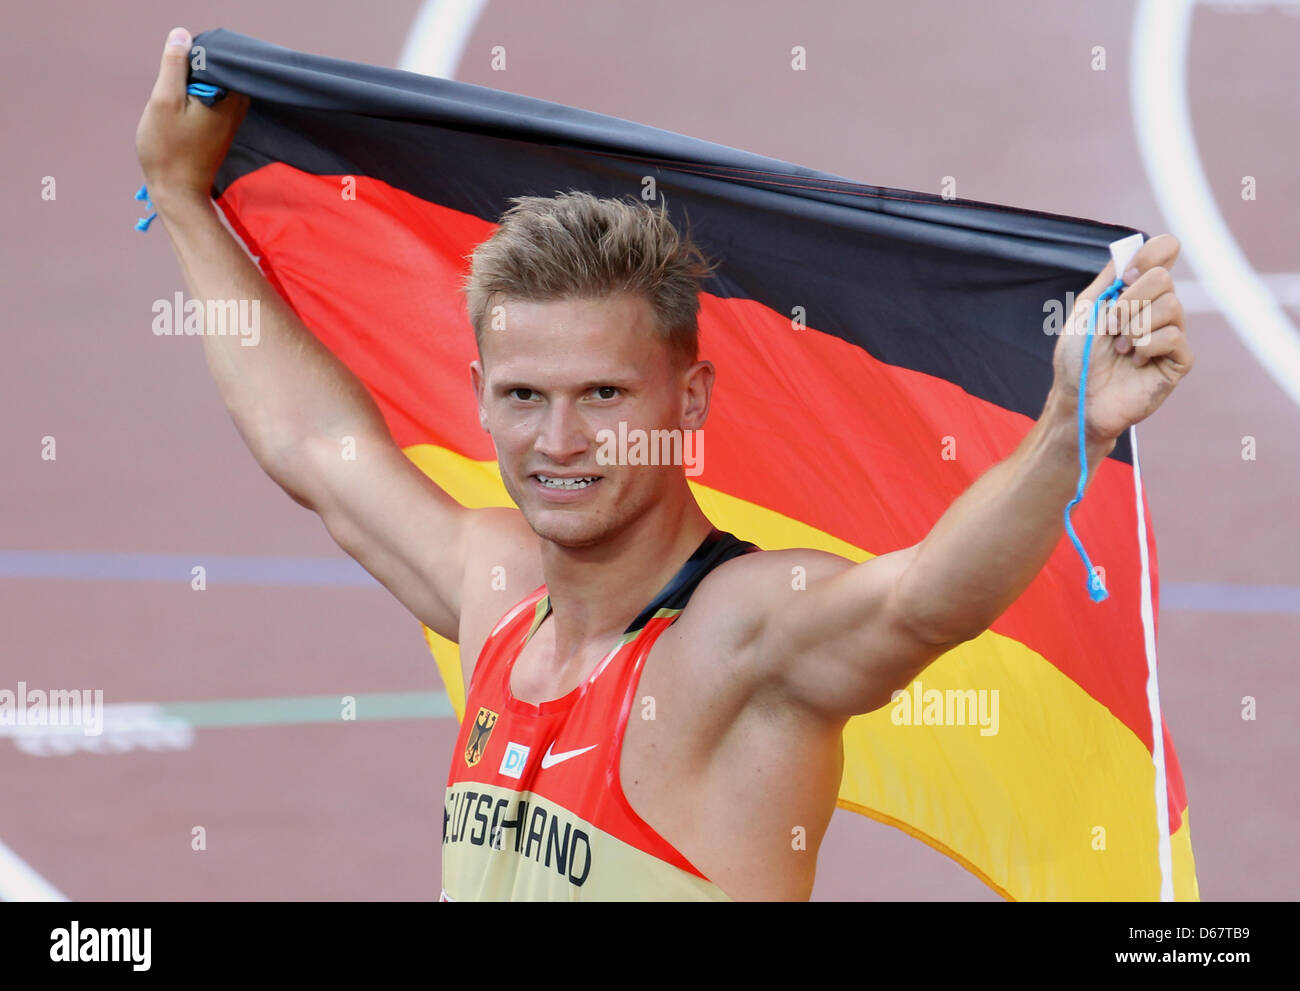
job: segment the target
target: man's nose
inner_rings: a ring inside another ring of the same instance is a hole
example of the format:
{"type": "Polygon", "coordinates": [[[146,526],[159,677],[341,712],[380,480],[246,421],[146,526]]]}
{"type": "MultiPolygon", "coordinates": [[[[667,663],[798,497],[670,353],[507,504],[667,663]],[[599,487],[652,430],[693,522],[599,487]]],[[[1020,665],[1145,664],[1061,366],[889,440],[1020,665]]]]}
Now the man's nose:
{"type": "Polygon", "coordinates": [[[558,463],[563,463],[583,454],[588,446],[585,423],[573,404],[565,400],[560,400],[547,405],[535,445],[537,452],[558,463]]]}

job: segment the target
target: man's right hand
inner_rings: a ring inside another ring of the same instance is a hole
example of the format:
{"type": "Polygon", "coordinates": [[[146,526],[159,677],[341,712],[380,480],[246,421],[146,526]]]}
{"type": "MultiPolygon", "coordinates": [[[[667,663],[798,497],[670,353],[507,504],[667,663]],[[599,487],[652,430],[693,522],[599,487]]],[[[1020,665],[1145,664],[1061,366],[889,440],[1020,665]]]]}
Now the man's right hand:
{"type": "Polygon", "coordinates": [[[158,76],[137,129],[136,147],[151,200],[156,204],[170,198],[194,195],[208,198],[217,171],[225,157],[250,103],[246,95],[232,92],[212,108],[187,95],[188,63],[192,40],[185,28],[174,28],[167,40],[158,76]]]}

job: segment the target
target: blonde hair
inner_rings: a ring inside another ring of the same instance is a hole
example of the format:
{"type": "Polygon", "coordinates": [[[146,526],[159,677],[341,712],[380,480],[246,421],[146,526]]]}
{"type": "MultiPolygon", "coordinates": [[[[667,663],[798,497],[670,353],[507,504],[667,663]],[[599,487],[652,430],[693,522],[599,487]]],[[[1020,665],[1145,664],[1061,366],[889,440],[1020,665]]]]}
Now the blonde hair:
{"type": "Polygon", "coordinates": [[[692,241],[673,226],[663,203],[658,210],[635,199],[601,199],[587,192],[571,191],[551,197],[521,196],[510,199],[512,205],[501,217],[498,229],[473,251],[469,273],[461,284],[479,346],[493,307],[503,298],[531,302],[547,302],[573,298],[601,298],[616,292],[640,295],[650,304],[660,336],[678,362],[689,365],[698,358],[698,320],[700,283],[715,267],[692,241]]]}

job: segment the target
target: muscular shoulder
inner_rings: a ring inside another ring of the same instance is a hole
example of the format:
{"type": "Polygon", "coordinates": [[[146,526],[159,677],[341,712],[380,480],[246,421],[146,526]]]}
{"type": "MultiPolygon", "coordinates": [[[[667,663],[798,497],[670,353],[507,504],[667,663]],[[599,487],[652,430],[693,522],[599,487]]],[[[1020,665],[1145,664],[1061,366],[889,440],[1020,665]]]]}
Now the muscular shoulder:
{"type": "Polygon", "coordinates": [[[705,622],[730,629],[738,637],[737,646],[760,626],[762,618],[773,609],[787,607],[798,593],[827,578],[840,574],[854,565],[852,561],[831,553],[810,549],[786,549],[774,551],[761,551],[736,557],[715,569],[702,582],[690,601],[680,621],[692,623],[705,622]]]}
{"type": "Polygon", "coordinates": [[[760,644],[760,638],[770,635],[774,626],[766,621],[776,611],[797,608],[800,595],[809,588],[852,567],[854,563],[835,554],[811,549],[788,549],[744,554],[719,566],[702,581],[673,628],[675,648],[685,655],[698,655],[708,665],[689,664],[701,677],[720,676],[731,686],[742,691],[755,687],[765,674],[757,665],[759,658],[780,652],[768,644],[760,644]]]}

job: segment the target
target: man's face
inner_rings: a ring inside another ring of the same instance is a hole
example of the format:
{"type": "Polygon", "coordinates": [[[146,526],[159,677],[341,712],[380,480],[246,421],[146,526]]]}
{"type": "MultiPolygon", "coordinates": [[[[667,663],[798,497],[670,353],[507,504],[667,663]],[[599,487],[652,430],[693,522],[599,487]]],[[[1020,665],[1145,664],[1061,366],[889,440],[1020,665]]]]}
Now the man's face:
{"type": "Polygon", "coordinates": [[[479,359],[471,365],[482,424],[493,437],[505,486],[533,530],[544,539],[572,548],[591,546],[612,537],[639,518],[683,477],[683,466],[601,464],[598,458],[601,431],[635,430],[698,429],[704,424],[713,369],[707,361],[680,368],[655,330],[652,307],[640,296],[617,295],[598,300],[579,299],[542,303],[503,301],[504,327],[484,330],[479,359]]]}

